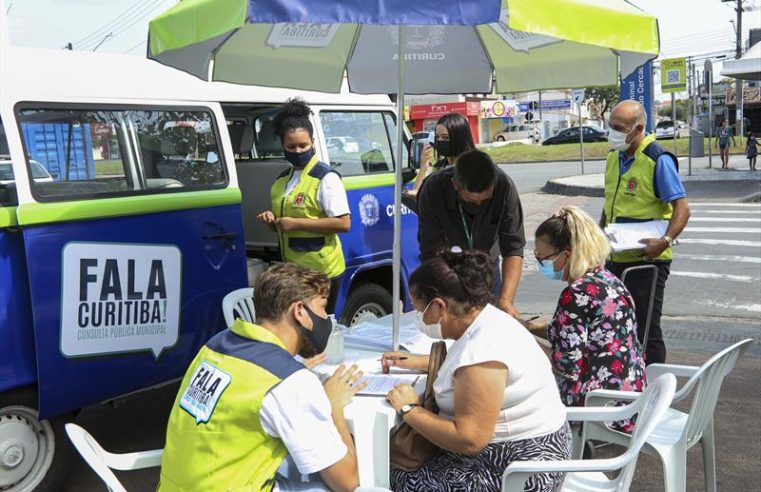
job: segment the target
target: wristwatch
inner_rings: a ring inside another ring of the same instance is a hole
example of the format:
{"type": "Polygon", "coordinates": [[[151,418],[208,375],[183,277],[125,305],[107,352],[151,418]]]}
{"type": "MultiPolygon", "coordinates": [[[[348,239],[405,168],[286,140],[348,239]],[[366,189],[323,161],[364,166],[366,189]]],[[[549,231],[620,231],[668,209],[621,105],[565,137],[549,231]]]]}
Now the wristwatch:
{"type": "Polygon", "coordinates": [[[400,417],[402,418],[414,408],[420,406],[420,405],[416,403],[411,403],[413,404],[404,404],[398,412],[400,417]]]}
{"type": "Polygon", "coordinates": [[[673,240],[670,236],[666,235],[665,235],[661,237],[663,238],[662,239],[666,240],[667,243],[670,248],[673,244],[673,240]]]}

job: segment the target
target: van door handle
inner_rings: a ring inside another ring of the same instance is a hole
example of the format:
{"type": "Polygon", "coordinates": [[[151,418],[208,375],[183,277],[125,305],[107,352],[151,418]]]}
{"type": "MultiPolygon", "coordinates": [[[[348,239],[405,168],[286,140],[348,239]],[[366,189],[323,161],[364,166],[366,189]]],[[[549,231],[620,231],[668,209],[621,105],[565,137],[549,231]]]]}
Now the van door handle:
{"type": "Polygon", "coordinates": [[[233,232],[228,232],[226,233],[222,233],[202,236],[204,240],[211,240],[234,241],[237,236],[237,234],[233,232]]]}

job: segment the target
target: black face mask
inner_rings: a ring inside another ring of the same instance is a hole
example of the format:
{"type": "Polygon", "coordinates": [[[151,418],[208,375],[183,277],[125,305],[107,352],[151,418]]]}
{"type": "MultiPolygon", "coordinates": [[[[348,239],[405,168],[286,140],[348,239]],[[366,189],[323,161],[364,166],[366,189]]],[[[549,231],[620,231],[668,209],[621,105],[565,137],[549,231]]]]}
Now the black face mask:
{"type": "Polygon", "coordinates": [[[315,313],[305,306],[304,308],[312,321],[313,325],[312,331],[300,326],[302,333],[308,341],[308,346],[303,347],[299,353],[303,357],[308,358],[323,352],[327,346],[329,338],[333,328],[333,324],[330,318],[323,318],[315,313]]]}
{"type": "Polygon", "coordinates": [[[481,204],[477,204],[460,200],[461,205],[463,210],[468,214],[472,216],[477,216],[489,202],[485,202],[481,204]]]}
{"type": "Polygon", "coordinates": [[[436,139],[434,142],[434,148],[439,155],[443,157],[452,157],[451,142],[447,140],[440,140],[436,139]]]}

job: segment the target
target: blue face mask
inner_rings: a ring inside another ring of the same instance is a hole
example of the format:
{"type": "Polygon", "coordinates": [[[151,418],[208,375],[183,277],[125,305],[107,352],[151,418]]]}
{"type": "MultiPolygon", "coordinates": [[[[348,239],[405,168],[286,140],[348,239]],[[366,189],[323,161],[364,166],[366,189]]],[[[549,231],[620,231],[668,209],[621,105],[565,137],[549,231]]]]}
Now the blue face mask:
{"type": "Polygon", "coordinates": [[[296,168],[303,168],[312,158],[315,154],[315,150],[313,146],[312,148],[303,152],[291,152],[283,149],[285,159],[290,163],[296,168]]]}
{"type": "Polygon", "coordinates": [[[549,260],[545,260],[539,267],[540,271],[545,278],[552,280],[562,280],[563,275],[563,271],[555,271],[553,265],[553,261],[549,260]]]}

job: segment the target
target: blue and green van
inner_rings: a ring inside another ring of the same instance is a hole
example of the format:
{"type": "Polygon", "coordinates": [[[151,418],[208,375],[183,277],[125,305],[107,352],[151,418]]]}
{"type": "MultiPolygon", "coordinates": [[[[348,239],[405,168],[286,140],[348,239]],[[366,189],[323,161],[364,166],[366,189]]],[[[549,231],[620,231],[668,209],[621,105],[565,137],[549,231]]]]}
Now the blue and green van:
{"type": "MultiPolygon", "coordinates": [[[[387,96],[335,95],[206,83],[138,57],[16,48],[3,50],[0,62],[0,161],[10,161],[13,177],[0,183],[0,491],[57,490],[66,474],[68,447],[61,426],[83,408],[180,379],[201,344],[225,327],[220,301],[230,291],[247,286],[247,261],[273,262],[279,259],[277,237],[253,218],[269,206],[269,186],[287,165],[270,120],[287,97],[301,96],[313,107],[318,155],[342,175],[352,211],[352,230],[341,237],[347,266],[337,305],[337,317],[347,325],[392,312],[391,292],[394,157],[396,116],[387,96]],[[45,78],[25,67],[46,67],[45,78]]],[[[405,279],[417,265],[417,216],[403,208],[402,301],[408,302],[405,279]]]]}

